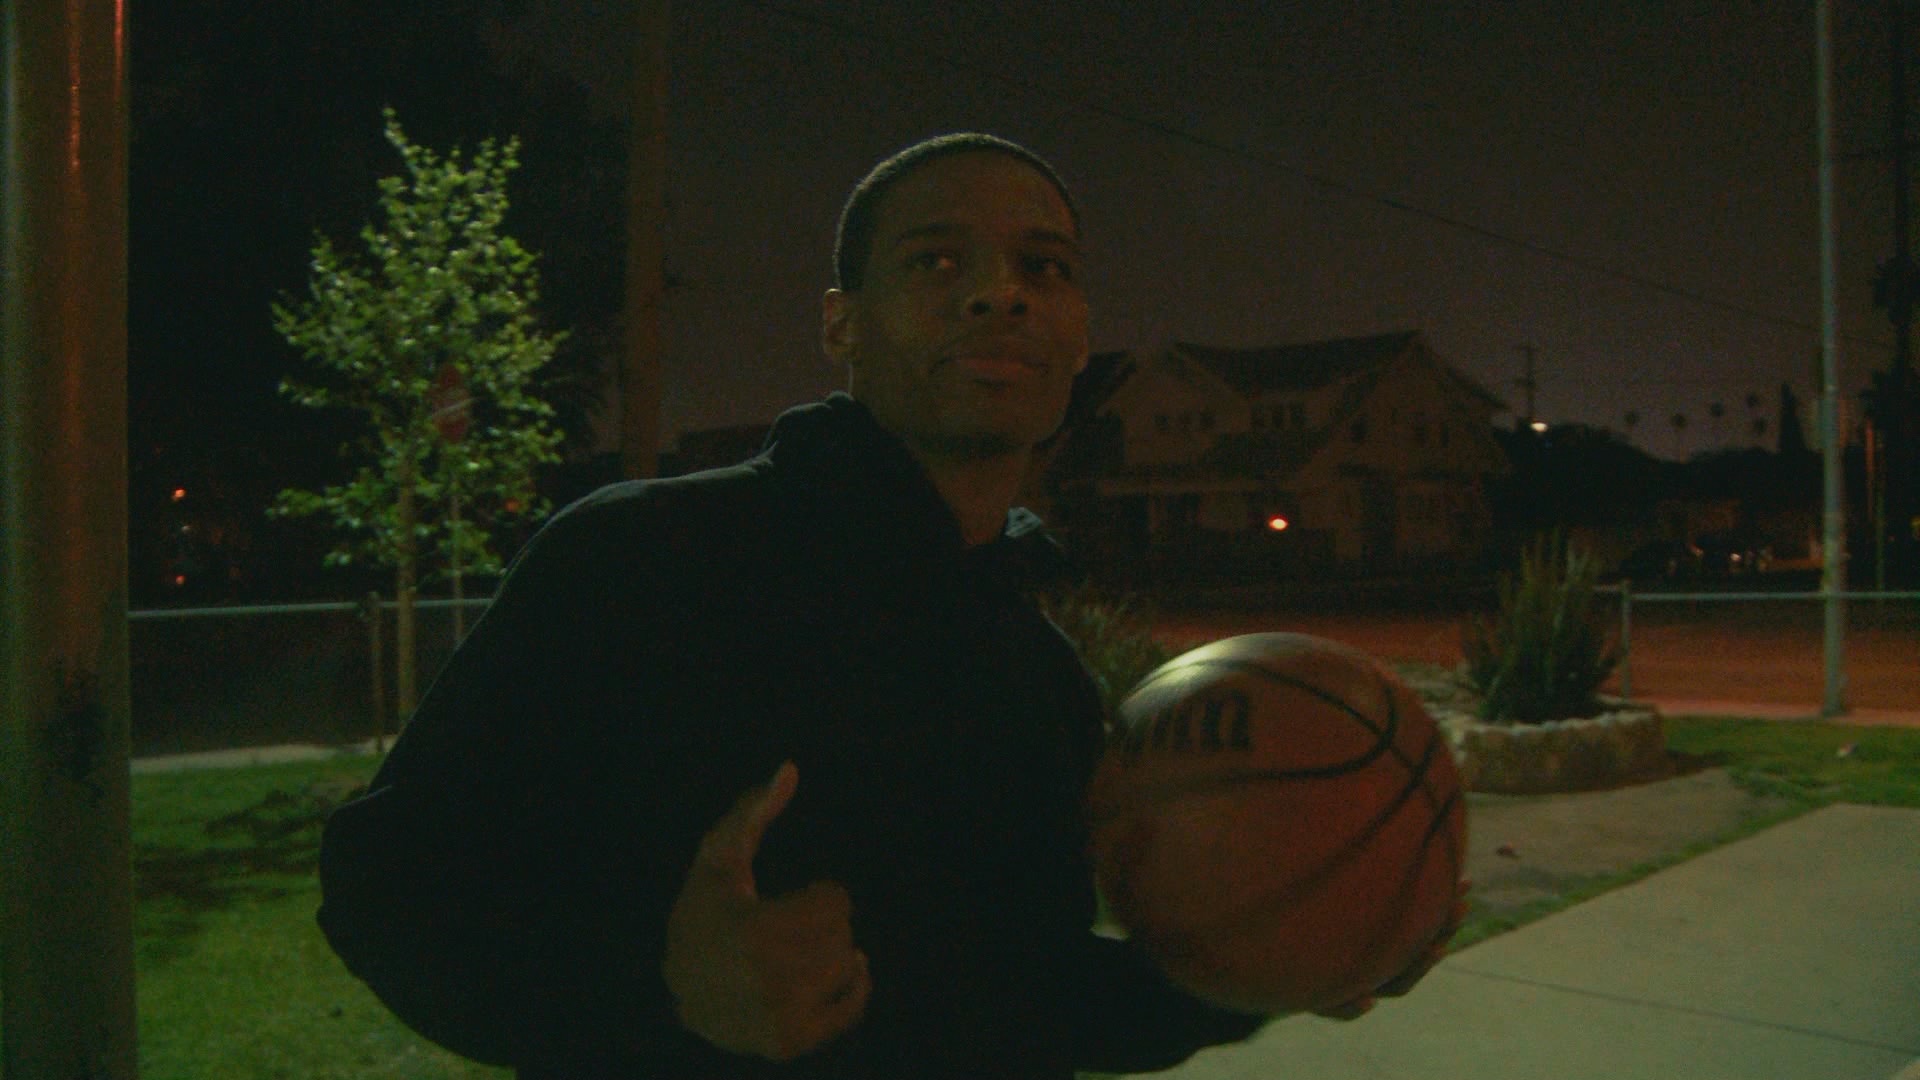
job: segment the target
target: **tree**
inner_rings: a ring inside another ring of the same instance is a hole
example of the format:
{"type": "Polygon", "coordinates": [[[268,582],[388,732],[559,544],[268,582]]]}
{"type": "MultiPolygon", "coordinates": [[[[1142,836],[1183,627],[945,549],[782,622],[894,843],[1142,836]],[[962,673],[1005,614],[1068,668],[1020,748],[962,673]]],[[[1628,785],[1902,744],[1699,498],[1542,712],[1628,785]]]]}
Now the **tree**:
{"type": "Polygon", "coordinates": [[[445,575],[500,572],[491,529],[545,513],[547,507],[535,490],[535,470],[558,461],[554,409],[529,391],[534,375],[552,358],[563,335],[542,332],[533,313],[539,296],[535,257],[503,231],[509,174],[517,167],[517,140],[484,142],[468,162],[457,149],[443,157],[408,140],[390,108],[385,111],[385,138],[401,156],[406,173],[379,180],[378,226],[360,231],[367,259],[345,256],[322,234],[314,246],[308,297],[274,304],[274,328],[317,368],[315,381],[282,380],[281,392],[301,406],[364,413],[365,433],[345,450],[362,461],[350,481],[316,490],[281,491],[269,513],[285,516],[326,516],[342,537],[325,561],[330,566],[364,565],[394,571],[398,606],[396,688],[403,717],[415,703],[413,601],[423,562],[445,575]]]}

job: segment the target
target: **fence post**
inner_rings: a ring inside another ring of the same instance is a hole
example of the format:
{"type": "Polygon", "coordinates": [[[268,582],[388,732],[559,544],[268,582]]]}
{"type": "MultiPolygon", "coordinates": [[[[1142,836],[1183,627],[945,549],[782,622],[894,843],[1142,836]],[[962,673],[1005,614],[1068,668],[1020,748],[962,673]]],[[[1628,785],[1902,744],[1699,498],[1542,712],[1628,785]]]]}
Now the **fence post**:
{"type": "Polygon", "coordinates": [[[371,590],[362,602],[362,617],[366,619],[369,627],[370,657],[371,707],[375,733],[375,753],[384,754],[387,729],[385,718],[385,695],[383,671],[383,659],[382,606],[380,592],[371,590]]]}
{"type": "Polygon", "coordinates": [[[1621,675],[1621,697],[1626,700],[1632,700],[1631,655],[1631,616],[1632,596],[1630,579],[1623,578],[1620,585],[1621,607],[1621,625],[1619,646],[1621,655],[1620,669],[1621,675]]]}

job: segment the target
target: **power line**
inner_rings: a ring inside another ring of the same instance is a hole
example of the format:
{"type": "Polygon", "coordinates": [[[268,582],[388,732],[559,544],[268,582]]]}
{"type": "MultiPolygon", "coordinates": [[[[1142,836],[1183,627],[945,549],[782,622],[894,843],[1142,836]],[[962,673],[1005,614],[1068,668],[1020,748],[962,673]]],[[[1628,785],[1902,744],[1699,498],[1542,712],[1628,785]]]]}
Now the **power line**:
{"type": "MultiPolygon", "coordinates": [[[[1370,190],[1287,162],[1256,148],[1217,139],[1079,95],[1067,104],[1102,116],[1287,175],[1346,198],[1377,205],[1612,280],[1682,299],[1697,305],[1784,328],[1817,334],[1821,328],[1812,322],[1749,307],[1490,228],[1458,216],[1441,212],[1370,190]]],[[[769,0],[740,0],[740,4],[792,21],[893,50],[912,48],[919,57],[976,77],[1013,86],[1026,92],[1058,99],[1063,95],[1034,81],[954,57],[934,53],[829,16],[794,10],[769,0]]],[[[1846,342],[1890,351],[1890,342],[1841,334],[1846,342]]]]}

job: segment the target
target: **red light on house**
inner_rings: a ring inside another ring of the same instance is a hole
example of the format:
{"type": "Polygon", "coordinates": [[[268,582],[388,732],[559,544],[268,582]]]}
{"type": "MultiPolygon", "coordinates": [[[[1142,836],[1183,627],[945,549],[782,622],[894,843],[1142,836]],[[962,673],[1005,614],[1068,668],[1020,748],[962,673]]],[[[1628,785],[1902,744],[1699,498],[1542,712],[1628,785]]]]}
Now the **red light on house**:
{"type": "Polygon", "coordinates": [[[171,501],[178,502],[184,500],[186,493],[185,489],[181,487],[176,487],[171,492],[171,501]]]}
{"type": "Polygon", "coordinates": [[[1267,520],[1266,525],[1269,530],[1275,532],[1280,532],[1286,530],[1291,523],[1283,516],[1276,514],[1270,516],[1267,520]]]}
{"type": "Polygon", "coordinates": [[[180,587],[185,585],[186,581],[185,575],[177,574],[173,577],[172,582],[175,587],[180,587]]]}

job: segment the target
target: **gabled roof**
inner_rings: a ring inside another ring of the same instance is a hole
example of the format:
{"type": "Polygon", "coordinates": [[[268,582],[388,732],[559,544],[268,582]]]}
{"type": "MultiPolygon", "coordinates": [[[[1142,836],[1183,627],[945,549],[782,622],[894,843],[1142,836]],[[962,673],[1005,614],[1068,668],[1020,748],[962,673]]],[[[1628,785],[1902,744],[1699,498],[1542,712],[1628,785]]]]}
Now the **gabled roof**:
{"type": "Polygon", "coordinates": [[[1133,374],[1136,364],[1132,354],[1125,351],[1110,351],[1090,355],[1087,365],[1074,381],[1063,427],[1072,428],[1096,416],[1117,388],[1133,374]]]}
{"type": "Polygon", "coordinates": [[[1207,368],[1244,396],[1273,392],[1296,392],[1321,388],[1341,378],[1367,372],[1405,352],[1419,337],[1417,330],[1387,334],[1272,347],[1241,349],[1214,347],[1175,342],[1173,348],[1207,368]]]}
{"type": "MultiPolygon", "coordinates": [[[[1250,397],[1265,393],[1295,393],[1319,389],[1344,378],[1375,376],[1385,364],[1418,345],[1425,350],[1419,330],[1271,347],[1242,349],[1175,343],[1172,349],[1203,366],[1243,396],[1250,397]]],[[[1442,377],[1472,397],[1478,398],[1497,412],[1508,408],[1506,403],[1472,379],[1445,363],[1438,363],[1442,377]]],[[[1346,397],[1354,401],[1365,396],[1366,387],[1358,387],[1346,397]]]]}

